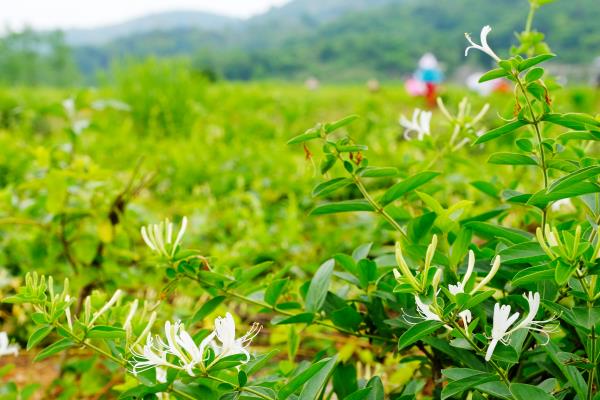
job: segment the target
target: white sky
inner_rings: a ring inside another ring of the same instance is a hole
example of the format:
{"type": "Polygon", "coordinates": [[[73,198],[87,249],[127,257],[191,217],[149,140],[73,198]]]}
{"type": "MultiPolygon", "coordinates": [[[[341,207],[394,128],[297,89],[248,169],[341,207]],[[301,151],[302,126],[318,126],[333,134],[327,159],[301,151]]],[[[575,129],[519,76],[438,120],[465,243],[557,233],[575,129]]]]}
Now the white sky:
{"type": "Polygon", "coordinates": [[[95,27],[122,21],[152,13],[173,10],[197,10],[217,13],[230,16],[247,17],[266,11],[272,6],[284,4],[289,0],[0,0],[0,30],[7,26],[12,29],[19,29],[27,25],[37,29],[64,28],[80,28],[95,27]]]}

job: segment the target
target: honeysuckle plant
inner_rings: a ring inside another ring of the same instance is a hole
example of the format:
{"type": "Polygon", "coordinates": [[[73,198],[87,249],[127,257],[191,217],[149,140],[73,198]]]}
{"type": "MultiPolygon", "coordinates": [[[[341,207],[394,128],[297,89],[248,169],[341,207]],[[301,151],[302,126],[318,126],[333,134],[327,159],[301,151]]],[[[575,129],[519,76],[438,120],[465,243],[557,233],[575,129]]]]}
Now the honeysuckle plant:
{"type": "MultiPolygon", "coordinates": [[[[167,219],[157,224],[151,218],[127,219],[127,234],[120,236],[131,262],[118,273],[136,272],[159,287],[131,288],[97,284],[92,278],[101,276],[108,240],[96,248],[87,264],[70,251],[77,222],[64,206],[54,204],[56,219],[65,218],[61,235],[62,252],[80,281],[75,291],[68,280],[57,290],[52,278],[30,273],[17,294],[4,300],[24,308],[36,325],[26,346],[42,360],[64,351],[70,358],[76,350],[96,354],[107,371],[121,371],[120,398],[345,400],[382,399],[598,399],[600,264],[600,166],[597,158],[600,119],[594,115],[560,112],[553,93],[556,87],[542,66],[554,58],[540,41],[533,43],[533,16],[543,1],[533,0],[524,31],[507,59],[498,56],[505,53],[493,47],[492,27],[483,27],[478,44],[466,34],[465,55],[481,50],[497,66],[482,76],[481,81],[504,79],[514,88],[507,108],[514,111],[491,122],[491,106],[483,105],[478,113],[467,98],[455,109],[447,99],[438,99],[438,111],[415,111],[412,120],[401,118],[407,140],[398,137],[403,153],[383,161],[372,155],[358,129],[361,119],[355,114],[330,123],[320,123],[288,141],[311,160],[318,160],[319,183],[313,188],[310,217],[340,223],[340,232],[356,228],[371,234],[370,243],[352,243],[346,235],[339,251],[320,255],[306,265],[272,262],[267,254],[238,263],[222,260],[185,245],[198,240],[198,230],[184,216],[178,229],[167,219]],[[484,154],[492,168],[483,168],[480,161],[484,154]],[[567,201],[572,210],[561,212],[567,201]],[[96,272],[85,280],[87,269],[96,272]],[[105,294],[98,287],[112,288],[105,294]]],[[[127,216],[122,205],[149,183],[136,172],[98,231],[104,236],[112,235],[127,216]]],[[[394,118],[395,137],[402,133],[394,118]]]]}

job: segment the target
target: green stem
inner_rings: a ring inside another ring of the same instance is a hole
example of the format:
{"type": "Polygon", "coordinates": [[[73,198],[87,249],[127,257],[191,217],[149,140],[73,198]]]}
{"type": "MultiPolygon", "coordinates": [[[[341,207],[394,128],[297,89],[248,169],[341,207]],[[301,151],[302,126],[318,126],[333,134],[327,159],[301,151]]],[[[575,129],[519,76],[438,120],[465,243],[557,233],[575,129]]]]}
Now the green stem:
{"type": "Polygon", "coordinates": [[[595,328],[596,327],[592,326],[591,331],[591,355],[590,360],[592,363],[592,368],[589,373],[588,380],[587,400],[592,400],[594,396],[594,392],[593,390],[594,386],[594,382],[596,375],[596,368],[597,364],[596,355],[596,345],[595,328]]]}
{"type": "MultiPolygon", "coordinates": [[[[532,104],[525,88],[519,76],[518,72],[515,72],[513,75],[516,80],[518,86],[521,91],[522,92],[530,112],[532,122],[537,138],[541,164],[540,167],[542,170],[544,185],[544,189],[548,189],[548,169],[546,164],[546,160],[545,153],[543,145],[543,139],[540,128],[540,121],[536,117],[532,107],[532,104]]],[[[544,232],[547,219],[547,206],[542,211],[542,232],[544,232]]]]}
{"type": "Polygon", "coordinates": [[[406,240],[408,239],[406,234],[396,220],[374,199],[372,197],[362,182],[362,181],[356,174],[352,173],[352,177],[356,185],[363,196],[371,205],[375,210],[379,214],[397,231],[401,234],[402,238],[406,240]]]}
{"type": "MultiPolygon", "coordinates": [[[[461,327],[453,320],[452,321],[448,321],[448,325],[449,324],[460,333],[460,335],[477,351],[475,352],[483,354],[485,353],[472,339],[467,333],[463,331],[461,327]]],[[[502,380],[509,388],[510,382],[506,374],[495,361],[491,360],[488,363],[490,364],[502,380]]]]}

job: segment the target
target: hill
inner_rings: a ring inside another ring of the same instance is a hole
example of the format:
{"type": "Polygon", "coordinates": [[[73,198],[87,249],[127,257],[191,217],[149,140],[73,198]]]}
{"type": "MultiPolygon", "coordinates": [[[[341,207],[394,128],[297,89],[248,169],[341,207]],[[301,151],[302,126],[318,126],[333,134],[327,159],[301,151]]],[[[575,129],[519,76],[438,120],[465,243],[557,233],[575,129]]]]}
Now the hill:
{"type": "MultiPolygon", "coordinates": [[[[65,41],[71,45],[72,62],[66,58],[68,51],[55,34],[44,40],[39,33],[27,32],[0,39],[0,69],[13,71],[4,77],[0,71],[0,81],[44,81],[46,74],[37,72],[36,65],[45,68],[49,61],[56,66],[64,65],[67,72],[55,74],[54,82],[73,82],[71,64],[75,64],[84,79],[92,83],[99,72],[103,73],[125,60],[141,60],[149,57],[164,58],[184,58],[200,71],[207,71],[226,79],[288,79],[303,80],[312,75],[327,81],[363,81],[369,78],[396,79],[413,71],[418,58],[426,52],[433,52],[445,66],[449,75],[464,63],[489,65],[490,59],[476,52],[466,60],[463,54],[466,43],[463,32],[471,32],[476,38],[482,25],[491,24],[493,29],[488,41],[503,55],[508,55],[508,49],[516,42],[515,33],[522,31],[529,6],[527,0],[294,0],[282,6],[275,7],[263,14],[244,20],[191,11],[177,11],[149,16],[102,28],[65,32],[65,41]],[[47,51],[38,50],[47,47],[57,49],[60,61],[53,59],[47,51]],[[32,53],[37,59],[32,62],[32,53]]],[[[596,0],[558,0],[542,8],[536,15],[534,29],[547,34],[547,40],[559,56],[555,62],[566,65],[586,65],[600,55],[600,30],[596,29],[600,16],[600,3],[596,0]]]]}
{"type": "Polygon", "coordinates": [[[93,45],[94,46],[103,45],[120,38],[147,33],[159,31],[165,32],[185,28],[190,28],[208,30],[216,30],[231,26],[239,22],[238,19],[215,14],[189,10],[176,11],[152,14],[120,23],[103,26],[98,28],[80,29],[69,29],[64,32],[65,41],[70,45],[75,46],[93,45]]]}
{"type": "MultiPolygon", "coordinates": [[[[482,25],[490,24],[495,28],[489,40],[500,49],[507,49],[514,41],[514,33],[522,29],[528,4],[526,0],[478,0],[475,7],[471,0],[297,0],[248,20],[222,24],[221,28],[210,29],[205,26],[180,26],[171,30],[154,31],[125,37],[102,46],[78,47],[75,52],[79,63],[87,73],[98,67],[106,68],[110,61],[124,57],[143,57],[151,55],[160,57],[191,56],[198,67],[211,69],[226,78],[235,79],[272,78],[304,78],[310,74],[328,79],[353,80],[377,76],[385,79],[410,72],[414,68],[415,60],[425,52],[432,51],[444,62],[450,71],[465,61],[462,55],[465,45],[463,33],[469,31],[477,34],[482,25]]],[[[535,27],[546,34],[563,60],[572,63],[587,63],[600,52],[600,32],[595,26],[600,17],[600,4],[595,0],[571,0],[555,2],[542,9],[536,17],[535,27]]]]}

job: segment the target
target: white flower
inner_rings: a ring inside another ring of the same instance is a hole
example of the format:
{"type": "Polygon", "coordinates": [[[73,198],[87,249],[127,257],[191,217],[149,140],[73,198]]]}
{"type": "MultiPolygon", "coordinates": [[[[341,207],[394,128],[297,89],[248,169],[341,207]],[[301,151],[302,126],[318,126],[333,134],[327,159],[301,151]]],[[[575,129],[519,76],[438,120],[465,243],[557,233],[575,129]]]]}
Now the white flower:
{"type": "MultiPolygon", "coordinates": [[[[475,256],[473,251],[469,249],[469,256],[468,260],[467,269],[462,281],[454,285],[450,284],[448,287],[448,289],[452,295],[456,295],[460,293],[464,293],[464,289],[472,274],[474,269],[475,261],[475,256]]],[[[465,330],[468,336],[468,326],[472,319],[472,315],[469,309],[460,312],[458,316],[462,319],[465,330]]]]}
{"type": "Polygon", "coordinates": [[[158,224],[152,224],[141,228],[141,234],[143,239],[150,249],[168,258],[173,258],[181,241],[187,226],[187,218],[183,217],[180,229],[174,242],[173,241],[173,225],[167,218],[165,221],[158,224]]]}
{"type": "Polygon", "coordinates": [[[545,336],[549,341],[549,333],[556,329],[546,329],[543,324],[547,323],[555,319],[554,318],[538,321],[534,319],[539,309],[541,300],[538,292],[530,292],[522,296],[528,301],[528,313],[523,320],[510,330],[509,328],[518,318],[519,314],[518,312],[509,317],[510,311],[510,305],[501,306],[497,303],[494,309],[492,335],[492,339],[486,353],[486,360],[491,359],[496,344],[500,341],[507,345],[511,334],[521,329],[539,332],[545,336]]]}
{"type": "Polygon", "coordinates": [[[437,321],[441,321],[440,317],[438,315],[431,311],[430,306],[430,305],[424,303],[420,300],[419,296],[415,296],[415,301],[417,309],[417,311],[421,317],[422,319],[426,320],[437,321]]]}
{"type": "Polygon", "coordinates": [[[156,378],[157,382],[162,383],[166,383],[167,381],[167,371],[165,368],[161,367],[156,367],[156,378]]]}
{"type": "Polygon", "coordinates": [[[463,280],[455,285],[449,284],[448,288],[451,294],[455,295],[459,293],[464,293],[464,289],[473,272],[475,263],[475,256],[473,251],[469,249],[468,257],[467,270],[464,276],[463,275],[463,280]]]}
{"type": "Polygon", "coordinates": [[[494,260],[491,268],[487,275],[475,287],[470,293],[474,293],[480,290],[481,289],[491,281],[499,269],[501,264],[501,259],[499,255],[494,259],[494,260]]]}
{"type": "Polygon", "coordinates": [[[167,361],[167,352],[161,344],[159,340],[152,337],[152,335],[148,335],[147,338],[146,343],[143,347],[142,352],[138,352],[132,348],[131,352],[134,356],[134,360],[129,362],[132,366],[132,371],[134,375],[152,368],[157,368],[157,378],[158,376],[158,368],[170,367],[177,368],[177,366],[167,361]]]}
{"type": "Polygon", "coordinates": [[[135,358],[132,364],[134,374],[152,368],[157,368],[157,380],[159,375],[158,368],[163,368],[168,367],[186,371],[190,376],[194,376],[193,369],[198,366],[204,367],[204,359],[203,355],[208,344],[214,337],[214,333],[209,335],[197,346],[190,335],[185,330],[183,325],[179,321],[173,324],[168,320],[164,326],[166,341],[159,337],[153,338],[152,335],[148,335],[147,340],[142,352],[138,353],[134,349],[130,349],[135,358]],[[176,357],[178,365],[167,360],[168,354],[176,357]]]}
{"type": "Polygon", "coordinates": [[[183,324],[179,321],[172,325],[170,321],[165,322],[165,333],[167,342],[160,341],[167,352],[177,357],[181,366],[190,376],[194,376],[193,369],[199,365],[204,366],[204,352],[208,344],[214,337],[214,333],[209,334],[201,343],[198,347],[192,338],[184,328],[183,324]]]}
{"type": "Polygon", "coordinates": [[[404,137],[407,140],[412,140],[411,133],[415,133],[418,140],[422,141],[425,136],[430,136],[430,123],[432,115],[432,112],[425,111],[418,109],[415,109],[413,114],[412,121],[407,119],[404,115],[401,115],[399,123],[405,128],[404,137]]]}
{"type": "Polygon", "coordinates": [[[519,317],[518,311],[511,316],[510,313],[510,305],[501,305],[497,302],[494,307],[493,324],[491,334],[491,340],[486,353],[485,358],[486,362],[490,360],[493,354],[495,348],[498,342],[508,343],[508,331],[510,327],[519,317]]]}
{"type": "Polygon", "coordinates": [[[253,339],[260,331],[262,327],[259,323],[254,323],[249,331],[244,335],[236,339],[235,325],[235,321],[230,313],[226,313],[225,318],[219,317],[215,319],[215,328],[214,333],[220,344],[215,341],[210,344],[219,358],[237,354],[242,354],[246,356],[246,362],[250,360],[250,355],[247,349],[253,339]]]}
{"type": "Polygon", "coordinates": [[[106,312],[121,298],[123,294],[122,290],[118,289],[117,289],[113,295],[109,300],[109,301],[102,306],[102,308],[93,314],[91,319],[87,325],[91,327],[96,320],[102,315],[106,312]]]}
{"type": "Polygon", "coordinates": [[[494,52],[489,46],[487,42],[487,37],[489,33],[492,29],[488,24],[482,28],[480,36],[481,45],[475,44],[468,33],[465,33],[465,36],[471,45],[465,49],[465,56],[467,56],[470,49],[474,49],[479,50],[487,54],[491,57],[497,62],[502,61],[494,52]]]}
{"type": "Polygon", "coordinates": [[[17,356],[18,354],[19,346],[16,344],[9,344],[9,340],[8,336],[6,332],[0,332],[0,356],[8,355],[13,354],[11,355],[17,356]]]}

